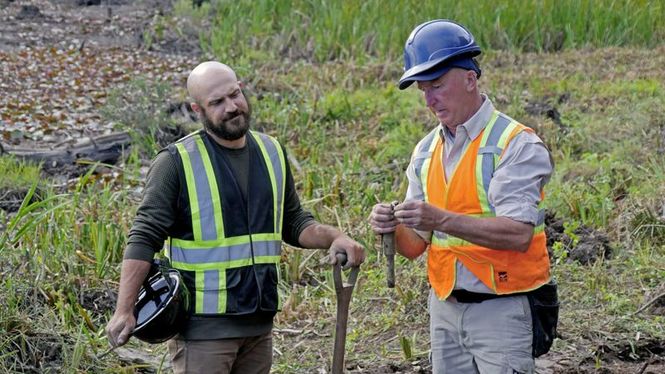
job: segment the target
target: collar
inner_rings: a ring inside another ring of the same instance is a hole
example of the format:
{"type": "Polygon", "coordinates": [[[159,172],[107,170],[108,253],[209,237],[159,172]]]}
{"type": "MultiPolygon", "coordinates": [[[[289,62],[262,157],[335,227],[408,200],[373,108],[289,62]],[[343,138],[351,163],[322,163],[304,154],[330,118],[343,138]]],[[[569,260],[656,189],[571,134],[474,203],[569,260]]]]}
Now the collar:
{"type": "MultiPolygon", "coordinates": [[[[481,94],[483,102],[476,113],[464,123],[458,126],[456,133],[456,136],[460,134],[460,128],[463,128],[463,132],[469,140],[473,140],[480,135],[482,131],[486,126],[494,113],[495,109],[490,99],[485,94],[481,94]]],[[[439,123],[440,133],[449,139],[454,141],[455,137],[449,130],[447,127],[439,123]]]]}
{"type": "Polygon", "coordinates": [[[213,145],[213,147],[222,151],[225,153],[235,155],[246,153],[254,143],[254,139],[249,130],[245,135],[245,144],[240,148],[230,148],[223,145],[219,143],[203,129],[199,131],[201,131],[202,136],[207,138],[209,142],[213,145]]]}

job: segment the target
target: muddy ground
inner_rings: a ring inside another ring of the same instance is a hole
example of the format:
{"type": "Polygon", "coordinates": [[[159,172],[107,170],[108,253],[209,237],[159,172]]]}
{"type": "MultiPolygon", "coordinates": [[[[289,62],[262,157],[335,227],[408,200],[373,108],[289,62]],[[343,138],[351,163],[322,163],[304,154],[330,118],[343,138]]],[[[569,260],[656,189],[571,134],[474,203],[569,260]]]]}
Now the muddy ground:
{"type": "Polygon", "coordinates": [[[144,38],[156,16],[169,10],[169,1],[149,0],[134,1],[124,0],[101,0],[102,5],[87,5],[96,1],[72,0],[53,1],[45,0],[21,1],[0,0],[0,68],[2,72],[0,105],[3,109],[0,119],[0,142],[7,148],[58,148],[71,144],[84,137],[94,137],[115,131],[114,124],[103,120],[99,110],[106,102],[111,91],[119,88],[137,76],[153,78],[155,82],[168,82],[179,88],[183,88],[188,70],[201,56],[196,38],[168,36],[157,42],[146,43],[144,38]]]}
{"type": "MultiPolygon", "coordinates": [[[[203,57],[194,31],[191,36],[166,33],[160,40],[147,42],[145,36],[156,15],[168,13],[171,8],[169,0],[34,0],[30,1],[0,0],[0,91],[0,145],[5,148],[27,148],[56,149],[76,142],[82,138],[108,134],[116,130],[111,123],[106,123],[99,112],[111,89],[121,86],[138,74],[148,76],[183,88],[188,70],[203,57]]],[[[553,352],[537,360],[539,373],[664,373],[665,369],[663,341],[644,340],[634,346],[608,337],[593,353],[575,351],[553,352]],[[603,359],[603,369],[596,368],[596,359],[603,359]]],[[[569,259],[585,264],[613,256],[607,236],[583,227],[576,231],[580,244],[570,252],[569,259]]],[[[376,367],[349,366],[350,372],[377,373],[430,373],[431,369],[426,359],[422,358],[407,364],[381,364],[376,367]]],[[[93,290],[83,294],[82,304],[98,315],[113,307],[112,294],[93,290]]],[[[546,220],[549,243],[571,241],[565,234],[562,222],[550,214],[546,220]]],[[[46,339],[41,357],[56,362],[60,359],[58,349],[46,339]]],[[[20,191],[5,191],[13,200],[20,201],[20,191]]],[[[559,116],[555,109],[546,111],[548,116],[559,116]]],[[[15,210],[13,206],[2,206],[6,210],[15,210]]],[[[136,357],[125,359],[133,363],[136,357]]]]}

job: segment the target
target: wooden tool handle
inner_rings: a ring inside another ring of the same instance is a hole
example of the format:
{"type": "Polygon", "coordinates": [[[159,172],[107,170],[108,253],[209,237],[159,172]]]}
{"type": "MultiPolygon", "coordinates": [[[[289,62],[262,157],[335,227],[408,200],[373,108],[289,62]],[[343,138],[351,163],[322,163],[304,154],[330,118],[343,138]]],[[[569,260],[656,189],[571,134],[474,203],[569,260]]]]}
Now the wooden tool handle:
{"type": "Polygon", "coordinates": [[[395,250],[395,236],[394,232],[390,233],[382,234],[382,247],[383,253],[386,258],[387,265],[386,269],[387,285],[390,288],[394,288],[395,284],[395,279],[394,260],[396,251],[395,250]]]}

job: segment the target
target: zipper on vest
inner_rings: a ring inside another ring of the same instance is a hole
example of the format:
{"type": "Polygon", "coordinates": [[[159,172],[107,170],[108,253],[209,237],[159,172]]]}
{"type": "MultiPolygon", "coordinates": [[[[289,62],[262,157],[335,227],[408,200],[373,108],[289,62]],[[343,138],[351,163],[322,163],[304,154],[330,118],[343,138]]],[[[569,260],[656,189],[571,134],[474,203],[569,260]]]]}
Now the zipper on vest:
{"type": "MultiPolygon", "coordinates": [[[[252,155],[253,151],[252,144],[253,138],[249,133],[245,135],[248,155],[246,167],[247,171],[247,186],[246,190],[247,192],[246,196],[243,196],[237,177],[230,164],[226,165],[231,173],[233,182],[240,194],[246,213],[246,226],[249,239],[252,267],[252,273],[257,286],[258,296],[258,301],[254,313],[261,309],[260,308],[262,297],[262,290],[256,268],[255,256],[253,244],[251,225],[251,219],[249,206],[251,185],[250,180],[251,177],[250,168],[252,160],[252,155]]],[[[227,163],[226,156],[222,154],[222,161],[227,163]]]]}
{"type": "MultiPolygon", "coordinates": [[[[248,172],[247,177],[247,195],[244,204],[246,209],[247,227],[248,234],[249,238],[250,249],[252,264],[252,272],[257,286],[258,294],[257,304],[254,312],[258,312],[261,308],[262,294],[262,289],[257,272],[255,260],[255,255],[253,245],[250,211],[249,204],[250,206],[251,174],[249,171],[251,163],[252,157],[252,151],[251,146],[248,150],[248,157],[247,168],[248,172]]],[[[246,146],[250,146],[250,140],[252,137],[250,135],[246,135],[248,144],[246,146]]]]}

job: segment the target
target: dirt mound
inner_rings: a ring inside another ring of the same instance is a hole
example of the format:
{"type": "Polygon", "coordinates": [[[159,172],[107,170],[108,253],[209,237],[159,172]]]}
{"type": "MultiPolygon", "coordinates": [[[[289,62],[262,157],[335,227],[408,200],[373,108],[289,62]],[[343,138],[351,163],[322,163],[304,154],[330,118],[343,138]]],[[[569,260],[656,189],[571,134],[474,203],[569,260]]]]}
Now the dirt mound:
{"type": "Polygon", "coordinates": [[[568,261],[576,261],[585,265],[590,265],[602,258],[607,259],[611,258],[613,252],[608,235],[605,233],[586,226],[580,226],[571,231],[566,229],[563,219],[556,217],[554,212],[547,210],[545,220],[545,228],[547,239],[547,245],[548,251],[551,257],[554,255],[558,256],[565,255],[568,261]],[[564,247],[564,253],[555,253],[554,247],[558,243],[564,247]]]}

